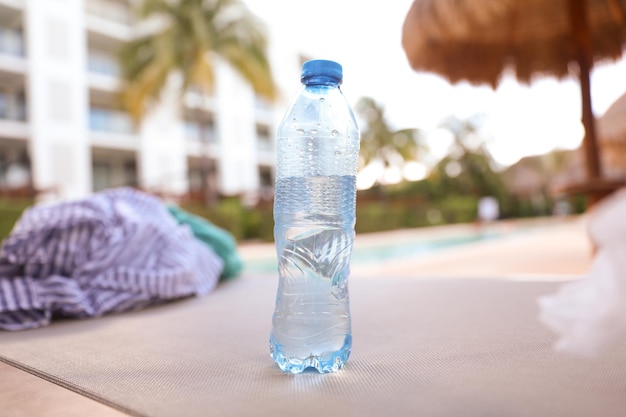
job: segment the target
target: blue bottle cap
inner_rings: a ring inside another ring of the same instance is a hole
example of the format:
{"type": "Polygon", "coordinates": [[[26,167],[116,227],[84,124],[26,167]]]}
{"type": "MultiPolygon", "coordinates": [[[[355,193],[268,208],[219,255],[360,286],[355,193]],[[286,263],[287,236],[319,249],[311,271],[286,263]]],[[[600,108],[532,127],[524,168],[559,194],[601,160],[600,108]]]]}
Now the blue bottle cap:
{"type": "Polygon", "coordinates": [[[342,66],[336,62],[328,60],[309,60],[303,64],[302,69],[301,81],[304,82],[305,79],[310,77],[325,76],[334,79],[338,84],[342,84],[342,66]]]}

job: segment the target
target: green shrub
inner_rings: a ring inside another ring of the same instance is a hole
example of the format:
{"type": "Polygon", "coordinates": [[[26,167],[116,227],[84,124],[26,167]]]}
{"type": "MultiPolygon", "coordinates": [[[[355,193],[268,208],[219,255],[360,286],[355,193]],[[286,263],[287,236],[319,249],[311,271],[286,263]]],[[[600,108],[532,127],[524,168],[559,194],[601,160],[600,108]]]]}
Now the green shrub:
{"type": "Polygon", "coordinates": [[[443,199],[435,205],[441,210],[444,223],[462,223],[475,221],[477,216],[477,210],[478,200],[475,196],[456,195],[452,195],[443,199]]]}
{"type": "Polygon", "coordinates": [[[244,235],[244,228],[242,218],[242,207],[239,199],[229,198],[220,201],[216,204],[210,207],[196,203],[182,204],[181,208],[189,212],[204,218],[219,227],[231,233],[235,239],[239,241],[243,239],[244,235]]]}
{"type": "Polygon", "coordinates": [[[390,226],[388,209],[386,204],[381,202],[369,202],[367,203],[357,204],[356,213],[356,233],[369,233],[383,230],[387,230],[390,226]]]}
{"type": "Polygon", "coordinates": [[[24,210],[34,203],[30,200],[18,200],[0,199],[0,241],[1,241],[8,236],[24,210]]]}
{"type": "Polygon", "coordinates": [[[273,242],[273,228],[274,224],[273,217],[273,209],[271,205],[263,204],[256,207],[246,209],[242,211],[242,219],[244,231],[244,239],[260,240],[267,242],[273,242]]]}

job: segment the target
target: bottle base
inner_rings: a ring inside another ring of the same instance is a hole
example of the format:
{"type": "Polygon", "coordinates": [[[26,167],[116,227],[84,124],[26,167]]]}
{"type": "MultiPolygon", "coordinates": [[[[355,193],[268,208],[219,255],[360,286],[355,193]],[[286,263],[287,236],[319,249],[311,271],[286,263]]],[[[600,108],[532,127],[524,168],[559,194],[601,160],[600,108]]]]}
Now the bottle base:
{"type": "Polygon", "coordinates": [[[283,352],[282,347],[271,338],[270,341],[270,354],[275,362],[283,372],[288,372],[294,374],[298,374],[309,370],[316,371],[320,373],[330,373],[335,372],[342,368],[345,363],[348,359],[351,349],[351,337],[347,336],[343,345],[339,350],[332,352],[327,352],[317,355],[311,355],[305,358],[291,357],[287,355],[283,352]]]}

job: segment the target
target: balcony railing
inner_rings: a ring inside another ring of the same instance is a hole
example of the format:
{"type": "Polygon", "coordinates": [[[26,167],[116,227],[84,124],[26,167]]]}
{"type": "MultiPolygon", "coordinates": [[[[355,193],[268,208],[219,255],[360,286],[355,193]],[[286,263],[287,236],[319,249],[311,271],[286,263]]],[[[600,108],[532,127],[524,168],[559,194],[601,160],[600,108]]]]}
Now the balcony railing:
{"type": "Polygon", "coordinates": [[[6,54],[19,57],[23,57],[25,53],[24,42],[23,36],[21,30],[17,29],[12,29],[0,27],[0,54],[6,54]]]}
{"type": "Polygon", "coordinates": [[[115,77],[119,77],[121,73],[119,63],[115,56],[106,53],[97,51],[89,51],[87,63],[88,63],[88,70],[91,72],[115,77]]]}
{"type": "Polygon", "coordinates": [[[269,126],[261,124],[257,124],[256,129],[256,136],[257,148],[260,150],[267,151],[272,150],[273,145],[269,126]]]}
{"type": "Polygon", "coordinates": [[[125,25],[129,25],[133,22],[133,18],[130,6],[127,1],[97,0],[87,0],[85,4],[87,13],[113,22],[125,25]]]}
{"type": "Polygon", "coordinates": [[[26,121],[26,104],[23,96],[19,95],[10,94],[0,91],[0,119],[20,121],[26,121]]]}
{"type": "Polygon", "coordinates": [[[131,118],[128,114],[121,111],[103,108],[92,107],[89,111],[89,126],[92,131],[127,134],[134,134],[134,125],[131,118]]]}
{"type": "Polygon", "coordinates": [[[215,130],[213,124],[207,123],[201,123],[189,121],[185,121],[185,137],[187,139],[204,143],[216,143],[215,130]]]}

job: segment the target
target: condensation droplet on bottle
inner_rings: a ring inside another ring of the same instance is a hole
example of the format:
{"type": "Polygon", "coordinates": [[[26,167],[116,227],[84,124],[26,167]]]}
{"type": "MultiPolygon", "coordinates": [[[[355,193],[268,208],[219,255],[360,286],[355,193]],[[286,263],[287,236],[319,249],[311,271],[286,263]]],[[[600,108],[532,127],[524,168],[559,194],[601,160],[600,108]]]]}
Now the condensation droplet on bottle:
{"type": "Polygon", "coordinates": [[[342,153],[341,151],[337,150],[336,149],[335,154],[336,156],[340,156],[342,153]]]}
{"type": "Polygon", "coordinates": [[[300,134],[304,134],[305,133],[304,129],[300,128],[299,128],[295,130],[297,131],[296,132],[300,134]]]}
{"type": "Polygon", "coordinates": [[[320,98],[319,101],[323,103],[325,100],[325,98],[320,98]]]}
{"type": "Polygon", "coordinates": [[[335,137],[339,135],[339,132],[336,130],[334,128],[331,132],[331,134],[334,138],[335,137]]]}
{"type": "Polygon", "coordinates": [[[311,129],[310,133],[314,135],[318,133],[317,129],[311,129]]]}

